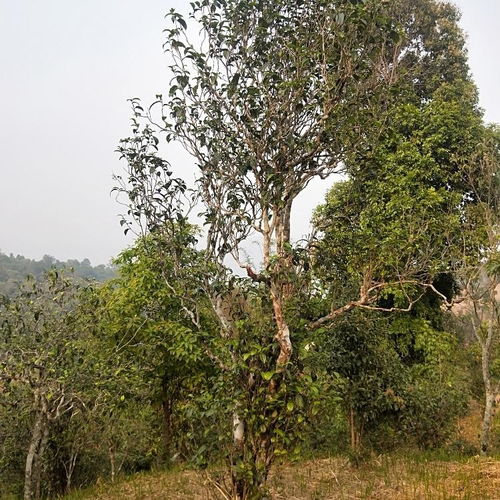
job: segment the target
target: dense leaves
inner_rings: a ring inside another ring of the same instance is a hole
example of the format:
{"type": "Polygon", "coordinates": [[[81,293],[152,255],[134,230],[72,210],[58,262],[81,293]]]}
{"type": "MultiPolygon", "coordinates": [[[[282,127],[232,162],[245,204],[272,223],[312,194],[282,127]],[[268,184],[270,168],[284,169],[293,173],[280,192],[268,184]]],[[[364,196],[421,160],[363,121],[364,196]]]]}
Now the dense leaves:
{"type": "Polygon", "coordinates": [[[429,447],[446,444],[465,409],[472,389],[463,344],[474,337],[481,349],[487,413],[496,387],[495,355],[498,344],[498,132],[485,126],[477,102],[477,90],[470,79],[457,11],[448,4],[430,0],[381,2],[373,0],[238,1],[193,0],[189,19],[174,11],[168,13],[165,46],[172,77],[167,89],[149,107],[132,98],[132,133],[117,149],[126,166],[116,188],[128,207],[121,222],[125,230],[139,232],[137,242],[116,259],[117,275],[102,286],[89,287],[52,273],[41,282],[29,281],[9,300],[2,300],[0,320],[1,416],[4,448],[13,452],[0,462],[13,475],[25,460],[25,498],[54,494],[97,478],[103,469],[113,481],[118,474],[180,462],[211,468],[210,482],[224,498],[251,499],[266,498],[266,480],[276,459],[300,457],[302,443],[313,452],[338,450],[350,446],[356,457],[365,449],[386,449],[403,443],[429,447]],[[313,179],[343,173],[315,213],[313,237],[299,245],[291,241],[293,203],[313,179]],[[162,155],[161,141],[180,143],[192,156],[198,172],[194,189],[162,155]],[[465,292],[472,307],[467,317],[473,331],[460,332],[446,317],[465,292]],[[244,253],[255,237],[263,253],[254,263],[244,253]],[[202,227],[195,227],[190,217],[194,207],[201,208],[202,227]],[[17,405],[22,407],[20,419],[12,418],[17,405]],[[191,37],[192,27],[201,31],[201,37],[191,37]]]}

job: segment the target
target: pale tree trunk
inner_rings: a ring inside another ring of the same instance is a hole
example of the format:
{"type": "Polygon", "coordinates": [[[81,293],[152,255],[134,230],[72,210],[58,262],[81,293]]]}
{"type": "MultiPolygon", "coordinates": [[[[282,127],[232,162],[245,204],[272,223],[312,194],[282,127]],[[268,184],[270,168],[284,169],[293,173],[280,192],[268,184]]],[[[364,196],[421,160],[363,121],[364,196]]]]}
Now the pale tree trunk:
{"type": "Polygon", "coordinates": [[[43,462],[43,458],[48,441],[49,435],[49,429],[47,419],[43,430],[42,436],[39,447],[37,452],[33,470],[33,481],[35,485],[35,498],[37,499],[41,498],[41,481],[43,462]]]}
{"type": "Polygon", "coordinates": [[[487,390],[485,396],[485,406],[481,430],[480,447],[481,455],[485,456],[488,453],[490,444],[490,433],[493,415],[494,412],[495,396],[492,392],[487,390]]]}
{"type": "Polygon", "coordinates": [[[240,418],[238,414],[234,412],[233,417],[233,440],[235,448],[239,450],[243,449],[245,430],[244,422],[240,418]]]}
{"type": "MultiPolygon", "coordinates": [[[[276,328],[275,339],[279,347],[279,353],[276,359],[276,371],[279,373],[283,371],[290,360],[292,355],[292,345],[290,331],[284,312],[285,303],[291,292],[288,275],[291,268],[291,257],[287,245],[290,241],[290,221],[291,201],[282,209],[275,207],[271,218],[263,206],[262,232],[263,238],[263,265],[266,270],[271,270],[272,276],[266,283],[268,284],[276,328]],[[277,257],[276,267],[270,268],[272,253],[277,257]]],[[[244,500],[255,494],[263,485],[272,462],[271,441],[267,438],[261,437],[259,456],[265,469],[262,475],[257,478],[249,479],[238,475],[234,468],[232,475],[232,497],[236,500],[244,500]]],[[[232,425],[233,448],[232,453],[233,465],[235,460],[245,460],[245,449],[247,429],[238,407],[233,411],[232,425]]],[[[233,338],[235,334],[231,314],[223,297],[217,297],[211,301],[222,327],[222,336],[226,338],[233,338]]],[[[269,392],[276,392],[280,377],[274,377],[269,384],[269,392]]],[[[258,281],[262,279],[247,266],[247,271],[250,277],[258,281]]],[[[249,380],[246,387],[250,390],[253,385],[252,380],[249,380]]],[[[232,360],[237,363],[237,359],[232,360]]]]}
{"type": "MultiPolygon", "coordinates": [[[[245,427],[244,422],[235,411],[233,415],[233,442],[235,458],[243,459],[244,453],[245,427]]],[[[237,477],[233,472],[233,477],[232,479],[234,500],[245,500],[246,496],[246,485],[245,481],[237,477]]]]}
{"type": "Polygon", "coordinates": [[[497,309],[495,286],[490,286],[490,292],[489,301],[491,309],[490,315],[487,319],[487,325],[485,335],[481,334],[482,317],[478,315],[478,308],[476,308],[476,316],[477,326],[473,319],[473,331],[481,347],[481,356],[482,372],[485,394],[485,405],[481,429],[480,442],[480,451],[481,455],[487,455],[490,445],[490,433],[496,398],[497,388],[494,388],[492,383],[490,365],[495,334],[496,334],[494,313],[497,309]]]}
{"type": "Polygon", "coordinates": [[[37,484],[34,484],[36,474],[39,478],[43,450],[41,447],[42,442],[48,434],[47,405],[43,395],[35,394],[35,406],[38,406],[29,446],[26,458],[25,467],[24,500],[32,500],[36,493],[35,489],[40,480],[37,480],[37,484]]]}
{"type": "Polygon", "coordinates": [[[108,452],[110,464],[110,470],[111,482],[115,482],[116,470],[116,459],[114,450],[111,446],[108,448],[108,452]]]}
{"type": "Polygon", "coordinates": [[[492,387],[490,368],[491,347],[493,336],[493,325],[491,320],[490,322],[486,340],[481,342],[482,358],[482,372],[485,391],[485,405],[481,430],[480,443],[480,449],[481,455],[487,455],[490,444],[490,433],[494,408],[496,394],[492,387]]]}
{"type": "Polygon", "coordinates": [[[67,493],[71,493],[70,492],[72,485],[72,479],[73,473],[75,468],[79,453],[78,450],[72,450],[70,454],[68,466],[65,465],[66,484],[65,488],[67,493]]]}
{"type": "MultiPolygon", "coordinates": [[[[234,462],[244,458],[245,434],[245,424],[236,405],[236,407],[233,412],[232,419],[232,438],[231,462],[232,466],[231,477],[232,486],[231,496],[236,500],[244,500],[245,496],[245,482],[240,478],[238,478],[234,470],[234,462]]],[[[219,296],[211,298],[212,305],[221,326],[221,337],[228,340],[235,337],[231,313],[231,295],[225,297],[219,296]]],[[[231,352],[232,362],[237,364],[236,354],[231,352]]]]}
{"type": "Polygon", "coordinates": [[[123,465],[124,465],[125,459],[123,458],[117,462],[117,453],[113,447],[108,447],[108,453],[110,464],[110,474],[111,482],[115,481],[117,474],[119,474],[122,469],[123,465]]]}
{"type": "Polygon", "coordinates": [[[287,253],[286,245],[290,244],[290,217],[292,204],[289,201],[281,214],[276,211],[275,216],[276,252],[279,260],[276,272],[276,276],[273,277],[270,290],[275,320],[277,329],[275,337],[280,347],[280,352],[276,362],[278,371],[281,371],[286,364],[290,361],[292,353],[292,344],[290,334],[290,330],[284,315],[284,306],[286,298],[291,294],[290,284],[286,277],[291,268],[290,257],[287,253]]]}
{"type": "Polygon", "coordinates": [[[277,361],[277,367],[279,371],[287,364],[291,357],[292,353],[292,346],[289,327],[284,317],[283,308],[283,291],[278,289],[280,285],[276,283],[271,292],[272,304],[277,328],[276,339],[280,348],[280,352],[277,361]]]}
{"type": "Polygon", "coordinates": [[[26,459],[25,470],[24,495],[24,500],[31,500],[34,498],[33,483],[33,471],[37,455],[37,451],[42,438],[43,426],[43,415],[41,411],[37,415],[33,429],[26,459]]]}
{"type": "MultiPolygon", "coordinates": [[[[248,485],[246,480],[236,475],[234,468],[234,462],[240,460],[244,462],[245,452],[246,429],[244,420],[241,416],[239,405],[238,404],[233,413],[232,420],[232,435],[233,439],[232,462],[233,467],[232,476],[232,490],[231,494],[234,500],[246,500],[248,492],[248,485]]],[[[223,329],[223,336],[226,338],[235,338],[235,333],[229,307],[224,307],[220,301],[216,309],[223,329]]],[[[236,353],[232,352],[233,363],[237,363],[236,353]]],[[[250,380],[247,385],[250,387],[253,385],[250,380]]]]}

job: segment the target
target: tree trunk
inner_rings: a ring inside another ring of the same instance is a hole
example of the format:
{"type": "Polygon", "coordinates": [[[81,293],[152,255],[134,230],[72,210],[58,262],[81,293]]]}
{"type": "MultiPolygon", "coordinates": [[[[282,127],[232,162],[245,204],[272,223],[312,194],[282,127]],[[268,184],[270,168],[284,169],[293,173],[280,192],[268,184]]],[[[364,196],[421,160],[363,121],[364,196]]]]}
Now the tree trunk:
{"type": "Polygon", "coordinates": [[[115,482],[116,468],[116,463],[114,449],[111,447],[108,448],[110,464],[110,468],[111,482],[115,482]]]}
{"type": "Polygon", "coordinates": [[[349,413],[349,420],[351,448],[352,452],[358,453],[361,449],[362,424],[357,420],[356,413],[353,407],[351,405],[349,413]]]}
{"type": "Polygon", "coordinates": [[[33,427],[32,434],[27,454],[25,466],[24,498],[24,500],[33,500],[35,492],[33,486],[33,480],[35,464],[36,460],[41,458],[39,455],[39,449],[44,433],[44,425],[46,421],[46,416],[42,408],[37,413],[33,427]]]}
{"type": "Polygon", "coordinates": [[[35,485],[35,498],[37,499],[41,498],[41,480],[42,472],[43,458],[48,441],[49,435],[49,428],[47,419],[44,419],[44,423],[41,440],[37,451],[33,469],[33,482],[35,485]]]}
{"type": "Polygon", "coordinates": [[[75,468],[78,457],[79,452],[76,450],[72,450],[70,454],[69,461],[68,465],[65,471],[66,473],[66,493],[69,494],[71,490],[73,473],[75,468]]]}
{"type": "MultiPolygon", "coordinates": [[[[484,316],[477,311],[481,311],[482,304],[474,302],[474,312],[475,316],[472,319],[472,326],[474,334],[481,348],[481,363],[484,388],[485,404],[481,428],[480,441],[480,452],[482,456],[487,455],[490,445],[490,432],[498,387],[493,388],[491,378],[490,364],[495,335],[497,334],[494,322],[498,321],[498,317],[491,316],[487,318],[486,330],[483,334],[481,333],[484,323],[484,316]]],[[[496,286],[490,286],[489,305],[492,311],[498,311],[498,307],[496,295],[496,286]]]]}
{"type": "MultiPolygon", "coordinates": [[[[482,372],[485,391],[485,406],[481,430],[480,445],[480,452],[482,456],[487,455],[490,443],[490,432],[492,420],[495,399],[495,395],[492,389],[490,369],[490,362],[491,344],[492,332],[488,330],[488,336],[485,342],[481,342],[482,354],[482,372]]],[[[490,324],[489,330],[492,329],[490,324]]]]}
{"type": "Polygon", "coordinates": [[[235,413],[233,416],[233,439],[234,445],[237,450],[243,450],[244,442],[244,422],[240,419],[239,415],[235,413]]]}
{"type": "Polygon", "coordinates": [[[485,398],[485,407],[483,417],[481,432],[480,443],[480,447],[481,455],[486,456],[489,450],[490,440],[490,432],[494,408],[495,396],[492,391],[486,391],[485,398]]]}
{"type": "Polygon", "coordinates": [[[173,433],[172,410],[172,400],[164,393],[162,404],[162,408],[164,427],[164,438],[166,451],[168,456],[169,460],[172,459],[173,453],[173,433]]]}
{"type": "Polygon", "coordinates": [[[291,266],[290,256],[288,254],[287,246],[290,242],[290,224],[291,202],[288,202],[283,213],[277,216],[276,231],[276,250],[279,260],[277,268],[271,284],[271,296],[275,320],[277,328],[276,339],[280,347],[280,351],[277,361],[277,369],[280,370],[290,361],[292,353],[292,345],[289,328],[284,315],[284,304],[291,291],[288,274],[291,266]]]}
{"type": "Polygon", "coordinates": [[[281,290],[277,290],[279,285],[273,287],[271,294],[274,314],[277,328],[276,339],[280,348],[280,352],[277,361],[277,368],[280,369],[286,365],[290,359],[292,354],[292,346],[289,327],[284,317],[283,308],[283,298],[281,290]]]}
{"type": "Polygon", "coordinates": [[[482,456],[487,455],[489,448],[490,432],[493,413],[494,401],[495,396],[492,390],[491,384],[490,365],[490,357],[491,343],[488,335],[486,342],[481,342],[482,354],[482,372],[485,391],[485,405],[481,429],[480,446],[480,452],[482,456]]]}
{"type": "Polygon", "coordinates": [[[350,438],[350,443],[351,451],[356,451],[355,427],[354,420],[354,411],[352,407],[352,405],[349,412],[349,418],[350,438]]]}
{"type": "MultiPolygon", "coordinates": [[[[244,460],[245,428],[244,422],[236,412],[233,415],[233,455],[232,460],[244,460]]],[[[235,472],[233,463],[232,481],[233,493],[235,500],[245,500],[246,496],[246,482],[244,478],[238,476],[235,472]]]]}

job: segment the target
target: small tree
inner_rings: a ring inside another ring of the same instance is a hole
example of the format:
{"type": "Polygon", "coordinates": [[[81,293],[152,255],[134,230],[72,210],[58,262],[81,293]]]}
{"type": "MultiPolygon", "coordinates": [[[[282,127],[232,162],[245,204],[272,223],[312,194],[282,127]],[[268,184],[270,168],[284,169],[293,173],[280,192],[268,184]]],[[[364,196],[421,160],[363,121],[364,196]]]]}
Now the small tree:
{"type": "Polygon", "coordinates": [[[161,232],[139,239],[133,247],[126,250],[114,261],[117,266],[117,277],[99,289],[98,326],[115,350],[119,367],[118,381],[128,374],[131,379],[131,387],[137,388],[140,395],[130,392],[130,398],[150,401],[153,408],[158,408],[163,428],[162,442],[169,460],[182,454],[186,459],[192,458],[185,450],[192,447],[187,442],[196,442],[205,430],[195,424],[193,415],[193,427],[199,427],[198,432],[194,432],[191,440],[184,437],[180,429],[183,423],[181,408],[188,406],[191,411],[196,405],[186,405],[190,397],[193,401],[209,387],[216,372],[212,360],[215,355],[214,338],[217,334],[210,304],[205,295],[199,288],[203,285],[197,278],[201,269],[206,270],[202,253],[192,247],[194,228],[175,223],[176,240],[169,240],[165,226],[161,232]]]}
{"type": "Polygon", "coordinates": [[[0,316],[0,376],[7,390],[22,388],[25,399],[22,403],[28,406],[32,421],[31,436],[26,454],[24,496],[27,500],[40,495],[43,461],[52,426],[65,415],[77,409],[83,410],[89,397],[88,388],[92,386],[90,382],[92,361],[87,352],[90,347],[86,326],[79,315],[80,297],[83,292],[82,287],[55,271],[50,271],[41,283],[28,278],[16,296],[2,308],[0,316]]]}
{"type": "Polygon", "coordinates": [[[474,337],[480,347],[481,353],[481,368],[484,387],[485,404],[480,439],[481,454],[487,454],[490,446],[490,431],[497,398],[500,393],[500,283],[500,140],[499,130],[493,128],[486,131],[484,140],[479,147],[476,155],[466,167],[467,177],[476,203],[468,213],[468,229],[464,235],[464,248],[473,250],[472,257],[464,259],[464,265],[457,271],[464,293],[466,318],[470,324],[474,337]]]}

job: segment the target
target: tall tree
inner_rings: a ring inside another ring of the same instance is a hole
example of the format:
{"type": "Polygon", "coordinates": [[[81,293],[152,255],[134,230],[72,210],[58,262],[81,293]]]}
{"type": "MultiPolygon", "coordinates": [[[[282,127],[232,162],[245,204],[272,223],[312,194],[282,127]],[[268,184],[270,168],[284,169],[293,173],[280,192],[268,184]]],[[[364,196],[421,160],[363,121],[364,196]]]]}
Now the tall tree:
{"type": "MultiPolygon", "coordinates": [[[[287,405],[276,406],[276,398],[286,398],[287,380],[294,372],[292,335],[300,336],[301,331],[291,332],[289,307],[302,269],[295,262],[291,239],[291,213],[294,201],[312,180],[355,168],[354,159],[371,151],[383,132],[391,102],[421,79],[421,99],[427,99],[431,80],[422,76],[433,68],[433,58],[443,62],[450,76],[455,70],[451,59],[461,61],[463,55],[455,11],[432,0],[390,2],[342,0],[316,0],[256,2],[201,0],[192,2],[191,19],[201,31],[200,43],[190,41],[187,21],[172,10],[165,48],[171,59],[172,80],[167,95],[145,109],[138,100],[133,100],[135,136],[122,142],[119,150],[130,168],[122,186],[130,198],[130,216],[145,223],[148,230],[173,236],[188,217],[180,204],[187,191],[184,181],[173,177],[169,164],[159,156],[157,133],[163,133],[168,141],[179,141],[195,158],[198,168],[196,199],[205,206],[206,240],[205,259],[213,265],[199,285],[208,296],[220,325],[221,337],[229,346],[233,364],[243,361],[244,355],[233,347],[256,326],[249,323],[247,332],[241,332],[241,321],[249,316],[247,304],[260,293],[274,333],[260,339],[273,361],[273,368],[256,374],[263,383],[255,384],[255,373],[243,370],[239,382],[242,394],[265,393],[269,399],[267,421],[260,431],[252,426],[252,411],[236,401],[233,409],[232,492],[237,499],[260,495],[276,450],[277,433],[286,434],[287,405]],[[254,231],[262,240],[262,263],[259,270],[243,261],[240,244],[254,231]],[[249,280],[236,279],[224,265],[230,256],[246,271],[249,280]],[[449,52],[445,41],[456,42],[456,53],[449,52]]],[[[405,291],[409,283],[429,285],[428,275],[418,279],[411,261],[391,274],[376,274],[366,265],[358,283],[358,296],[347,304],[333,304],[332,311],[309,326],[317,327],[356,307],[374,308],[384,288],[400,289],[401,305],[388,308],[410,308],[414,300],[405,291]]],[[[186,305],[196,319],[195,305],[186,305]]]]}
{"type": "MultiPolygon", "coordinates": [[[[409,342],[416,345],[422,334],[444,330],[437,320],[442,314],[441,307],[443,302],[450,305],[458,287],[452,274],[457,264],[463,262],[463,232],[467,209],[478,202],[472,191],[464,161],[471,161],[483,136],[482,112],[478,107],[477,90],[469,76],[463,37],[457,25],[457,12],[447,4],[427,4],[427,9],[422,2],[392,2],[395,17],[411,12],[414,20],[410,29],[414,44],[402,58],[400,72],[405,75],[397,82],[398,98],[389,103],[385,117],[385,126],[372,148],[356,152],[348,161],[349,178],[333,187],[328,194],[324,205],[318,208],[314,218],[317,240],[314,244],[316,277],[324,285],[322,290],[336,304],[331,318],[344,303],[371,310],[413,310],[403,329],[414,337],[409,342]],[[358,304],[359,284],[367,278],[380,284],[399,275],[404,286],[386,287],[373,303],[358,304]],[[422,58],[416,57],[420,46],[428,53],[422,58]],[[414,306],[422,297],[427,307],[414,306]]],[[[352,329],[345,327],[339,331],[347,331],[347,337],[352,336],[352,329]]],[[[342,366],[337,354],[331,356],[342,366]]],[[[469,257],[476,254],[469,248],[469,257]]],[[[365,342],[361,334],[361,349],[365,342]]],[[[403,321],[394,319],[396,325],[403,321]]]]}

